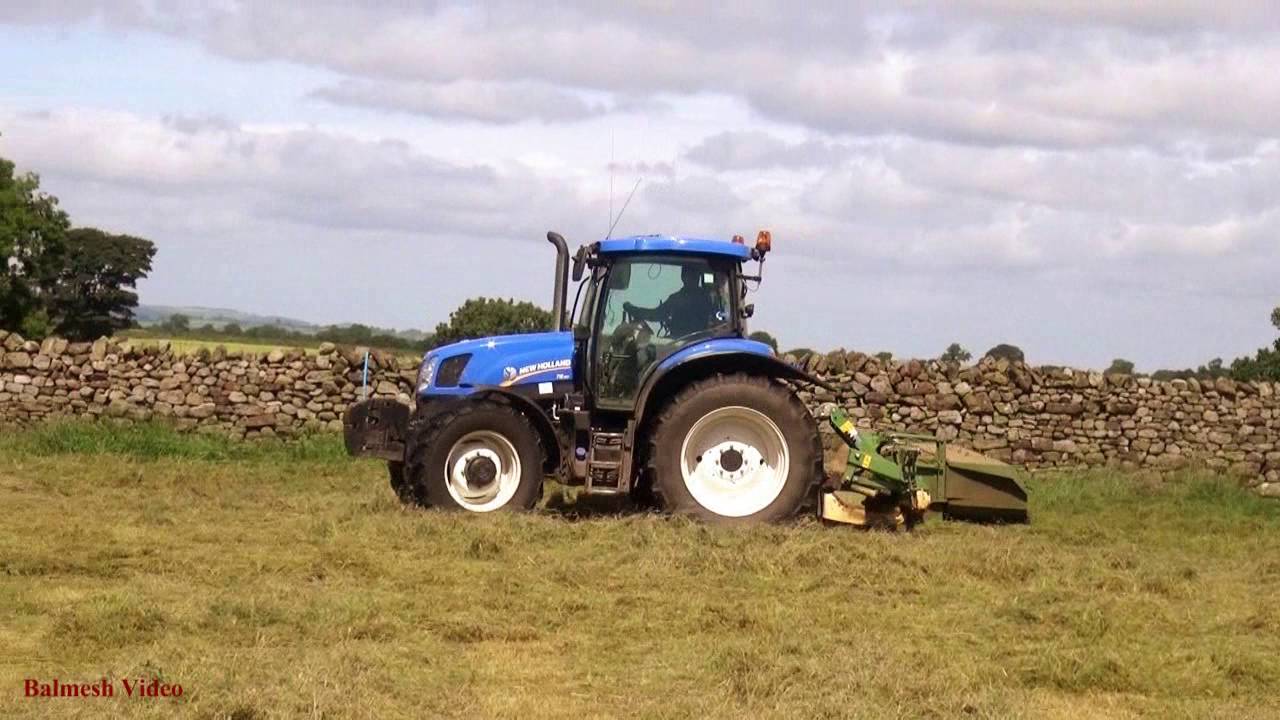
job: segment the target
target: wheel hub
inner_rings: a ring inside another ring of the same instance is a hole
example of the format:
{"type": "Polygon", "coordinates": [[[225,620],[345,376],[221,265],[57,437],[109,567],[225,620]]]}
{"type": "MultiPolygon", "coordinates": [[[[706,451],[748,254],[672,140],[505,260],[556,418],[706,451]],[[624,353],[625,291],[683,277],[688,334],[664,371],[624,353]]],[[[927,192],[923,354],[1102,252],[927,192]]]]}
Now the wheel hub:
{"type": "Polygon", "coordinates": [[[751,482],[756,474],[766,462],[762,453],[757,447],[737,439],[727,439],[717,444],[695,459],[694,466],[695,472],[722,485],[730,487],[746,482],[751,482]]]}
{"type": "Polygon", "coordinates": [[[481,455],[468,460],[463,472],[469,486],[478,490],[483,489],[494,482],[498,473],[497,465],[491,458],[481,455]]]}
{"type": "Polygon", "coordinates": [[[731,472],[735,472],[740,469],[743,463],[743,457],[742,452],[735,448],[730,447],[730,449],[722,451],[720,455],[720,466],[726,471],[731,472]]]}
{"type": "Polygon", "coordinates": [[[455,443],[448,456],[444,470],[446,488],[455,501],[464,509],[476,512],[485,512],[497,509],[506,504],[516,492],[520,482],[521,466],[517,452],[509,440],[494,431],[481,430],[467,434],[455,443]]]}

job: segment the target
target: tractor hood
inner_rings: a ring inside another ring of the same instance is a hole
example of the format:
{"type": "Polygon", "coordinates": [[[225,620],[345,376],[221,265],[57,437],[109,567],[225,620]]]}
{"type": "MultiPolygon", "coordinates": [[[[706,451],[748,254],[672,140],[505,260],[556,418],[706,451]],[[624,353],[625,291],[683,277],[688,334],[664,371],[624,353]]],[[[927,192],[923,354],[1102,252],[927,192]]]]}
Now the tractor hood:
{"type": "Polygon", "coordinates": [[[529,384],[571,381],[573,345],[572,332],[540,333],[500,336],[460,342],[434,349],[426,354],[419,376],[418,394],[467,394],[478,386],[499,386],[508,387],[529,384]]]}

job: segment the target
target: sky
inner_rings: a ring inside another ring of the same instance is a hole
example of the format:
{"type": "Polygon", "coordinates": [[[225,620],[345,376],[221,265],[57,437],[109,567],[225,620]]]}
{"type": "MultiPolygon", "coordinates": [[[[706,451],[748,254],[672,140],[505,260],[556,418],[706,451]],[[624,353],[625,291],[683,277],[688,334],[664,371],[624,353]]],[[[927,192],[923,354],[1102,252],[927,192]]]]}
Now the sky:
{"type": "Polygon", "coordinates": [[[1275,337],[1268,316],[1280,297],[1280,13],[1271,2],[968,0],[945,2],[585,2],[184,2],[0,2],[0,155],[39,175],[77,224],[146,237],[158,246],[153,271],[139,286],[142,303],[223,307],[327,323],[431,328],[469,296],[504,296],[550,305],[554,256],[544,233],[557,229],[574,246],[603,238],[625,203],[613,235],[660,233],[724,238],[768,228],[775,239],[752,323],[789,347],[837,348],[932,358],[954,341],[979,354],[999,342],[1018,344],[1033,363],[1104,367],[1119,356],[1145,370],[1180,368],[1250,353],[1275,337]]]}

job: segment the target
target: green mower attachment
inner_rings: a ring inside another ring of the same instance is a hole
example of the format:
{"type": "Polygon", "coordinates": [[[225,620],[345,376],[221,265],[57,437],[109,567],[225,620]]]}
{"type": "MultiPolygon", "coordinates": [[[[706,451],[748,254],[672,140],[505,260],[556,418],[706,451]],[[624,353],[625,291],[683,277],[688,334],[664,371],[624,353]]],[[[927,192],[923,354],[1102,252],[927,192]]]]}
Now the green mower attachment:
{"type": "Polygon", "coordinates": [[[846,468],[841,476],[829,480],[822,494],[819,512],[824,520],[870,527],[910,527],[921,521],[929,510],[941,512],[944,517],[984,522],[1028,522],[1027,497],[1012,466],[968,449],[952,446],[930,435],[895,432],[858,432],[851,418],[838,407],[829,415],[831,425],[850,449],[846,468]]]}

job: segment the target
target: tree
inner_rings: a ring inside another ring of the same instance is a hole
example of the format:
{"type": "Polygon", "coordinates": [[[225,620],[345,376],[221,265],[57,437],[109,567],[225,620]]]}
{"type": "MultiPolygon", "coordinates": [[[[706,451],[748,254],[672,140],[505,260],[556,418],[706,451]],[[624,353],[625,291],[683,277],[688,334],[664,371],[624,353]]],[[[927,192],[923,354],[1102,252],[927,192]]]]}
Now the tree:
{"type": "Polygon", "coordinates": [[[470,299],[451,313],[449,322],[438,324],[432,341],[434,346],[470,339],[498,335],[528,333],[550,330],[552,326],[552,313],[528,302],[517,302],[512,299],[490,299],[481,297],[470,299]]]}
{"type": "Polygon", "coordinates": [[[1222,358],[1215,358],[1209,361],[1207,365],[1197,368],[1197,375],[1204,377],[1217,378],[1225,375],[1224,362],[1222,358]]]}
{"type": "Polygon", "coordinates": [[[1124,359],[1118,358],[1113,360],[1111,364],[1104,372],[1104,374],[1131,375],[1135,372],[1135,363],[1124,359]]]}
{"type": "MultiPolygon", "coordinates": [[[[1233,378],[1246,381],[1259,380],[1280,381],[1280,336],[1273,343],[1272,348],[1260,348],[1253,357],[1241,357],[1233,361],[1230,367],[1230,373],[1233,378]]],[[[1276,307],[1271,314],[1271,323],[1280,331],[1280,307],[1276,307]]]]}
{"type": "Polygon", "coordinates": [[[893,358],[892,352],[887,351],[883,351],[875,354],[875,356],[880,362],[885,363],[890,362],[893,358]]]}
{"type": "Polygon", "coordinates": [[[170,315],[164,322],[158,325],[167,332],[181,333],[185,333],[189,331],[190,327],[190,318],[184,314],[178,313],[170,315]]]}
{"type": "Polygon", "coordinates": [[[231,322],[224,325],[221,330],[222,334],[230,336],[238,336],[243,334],[243,328],[237,323],[231,322]]]}
{"type": "Polygon", "coordinates": [[[996,359],[1005,359],[1011,362],[1025,362],[1025,356],[1022,350],[1016,346],[1002,343],[995,346],[988,350],[984,357],[990,357],[996,359]]]}
{"type": "Polygon", "coordinates": [[[41,287],[49,280],[70,223],[67,214],[59,208],[57,198],[39,190],[39,177],[32,173],[15,176],[13,163],[0,157],[0,327],[30,331],[31,323],[40,323],[48,317],[41,313],[41,287]]]}
{"type": "Polygon", "coordinates": [[[130,327],[133,323],[138,297],[135,291],[137,281],[149,274],[156,249],[150,241],[132,236],[110,234],[94,228],[77,228],[67,232],[58,260],[58,266],[45,290],[44,305],[57,333],[73,340],[89,340],[130,327]]]}
{"type": "Polygon", "coordinates": [[[778,344],[776,339],[770,334],[764,331],[754,331],[748,335],[748,339],[764,343],[770,345],[776,353],[778,350],[778,344]]]}
{"type": "Polygon", "coordinates": [[[958,343],[952,343],[945,350],[940,359],[944,361],[962,363],[969,361],[972,357],[972,354],[958,343]]]}

